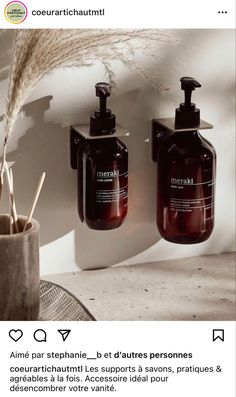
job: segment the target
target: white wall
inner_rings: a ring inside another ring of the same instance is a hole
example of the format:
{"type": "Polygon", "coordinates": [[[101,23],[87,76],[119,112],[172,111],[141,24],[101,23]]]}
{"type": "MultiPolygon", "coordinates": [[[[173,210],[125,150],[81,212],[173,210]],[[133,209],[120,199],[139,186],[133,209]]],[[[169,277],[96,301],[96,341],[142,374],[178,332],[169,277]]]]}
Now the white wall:
{"type": "MultiPolygon", "coordinates": [[[[18,212],[27,214],[39,176],[44,169],[47,173],[47,178],[35,216],[41,224],[41,274],[66,272],[88,268],[102,267],[121,263],[130,264],[230,251],[234,250],[235,232],[235,171],[235,145],[234,94],[235,69],[234,36],[233,30],[180,30],[171,32],[178,42],[178,44],[157,43],[156,60],[140,54],[140,62],[162,87],[169,89],[161,93],[155,89],[133,69],[129,69],[120,62],[113,62],[113,69],[118,83],[110,100],[110,105],[115,113],[120,124],[132,131],[132,135],[124,140],[129,149],[130,162],[129,185],[129,214],[126,222],[120,229],[104,232],[92,231],[80,223],[77,213],[76,182],[76,173],[69,168],[68,143],[68,125],[88,122],[90,113],[96,106],[96,99],[94,95],[94,83],[105,79],[103,65],[98,63],[92,67],[57,70],[42,80],[31,94],[17,122],[10,142],[8,159],[17,162],[14,167],[15,191],[18,212]],[[155,223],[155,194],[156,164],[151,162],[149,145],[146,141],[149,136],[152,117],[173,117],[175,108],[182,99],[179,78],[184,75],[193,76],[201,82],[202,88],[194,92],[194,100],[201,109],[201,116],[215,126],[214,130],[202,133],[215,145],[218,157],[216,203],[216,225],[213,233],[207,242],[195,245],[175,245],[160,239],[155,223]]],[[[7,90],[7,77],[12,41],[12,32],[3,30],[0,34],[0,117],[4,112],[4,103],[7,90]]],[[[7,199],[5,195],[0,205],[0,212],[7,211],[7,199]]],[[[1,143],[3,139],[3,121],[0,125],[1,143]]]]}

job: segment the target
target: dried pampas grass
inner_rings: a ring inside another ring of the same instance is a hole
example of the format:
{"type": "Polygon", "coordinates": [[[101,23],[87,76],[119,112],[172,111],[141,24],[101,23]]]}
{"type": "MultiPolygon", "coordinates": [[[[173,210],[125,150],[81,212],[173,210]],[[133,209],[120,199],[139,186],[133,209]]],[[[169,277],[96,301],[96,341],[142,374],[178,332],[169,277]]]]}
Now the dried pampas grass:
{"type": "Polygon", "coordinates": [[[111,29],[105,30],[89,29],[77,30],[18,30],[15,37],[15,43],[6,105],[5,120],[5,137],[3,149],[3,158],[1,170],[0,193],[1,191],[4,169],[3,165],[6,160],[7,146],[17,116],[29,93],[40,79],[46,74],[56,68],[64,66],[81,66],[90,65],[96,60],[102,61],[110,81],[114,81],[114,76],[110,64],[111,60],[120,60],[134,68],[154,85],[156,85],[152,78],[138,63],[135,57],[138,53],[143,53],[155,57],[157,42],[164,42],[171,43],[175,42],[170,33],[163,30],[115,30],[111,29]]]}

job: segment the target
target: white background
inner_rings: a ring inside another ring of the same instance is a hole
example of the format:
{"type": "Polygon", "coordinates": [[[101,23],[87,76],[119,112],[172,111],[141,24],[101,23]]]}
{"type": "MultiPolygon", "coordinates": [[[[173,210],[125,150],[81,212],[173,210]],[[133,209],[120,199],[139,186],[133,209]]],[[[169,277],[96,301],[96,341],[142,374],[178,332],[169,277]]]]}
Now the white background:
{"type": "MultiPolygon", "coordinates": [[[[180,0],[176,1],[172,0],[159,1],[153,0],[146,0],[145,2],[137,1],[86,0],[71,0],[67,1],[59,0],[26,0],[22,2],[29,8],[29,15],[20,28],[36,27],[37,28],[78,28],[83,27],[100,28],[170,28],[233,28],[235,25],[235,4],[234,0],[207,0],[200,0],[196,1],[184,0],[180,0]],[[76,17],[55,17],[32,17],[30,12],[34,9],[65,9],[63,8],[90,9],[101,9],[105,8],[105,17],[84,17],[80,18],[76,17]],[[218,11],[228,11],[228,14],[218,14],[218,11]]],[[[15,28],[5,20],[3,14],[0,18],[0,23],[3,28],[15,28]]],[[[8,1],[0,5],[3,10],[8,1]]]]}

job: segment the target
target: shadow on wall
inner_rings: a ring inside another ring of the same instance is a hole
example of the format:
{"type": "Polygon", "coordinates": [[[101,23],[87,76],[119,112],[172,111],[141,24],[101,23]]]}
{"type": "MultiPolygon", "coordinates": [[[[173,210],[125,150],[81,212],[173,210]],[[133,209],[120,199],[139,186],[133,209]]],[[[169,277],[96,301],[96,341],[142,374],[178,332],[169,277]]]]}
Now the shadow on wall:
{"type": "Polygon", "coordinates": [[[44,114],[50,107],[50,102],[53,96],[47,96],[23,106],[22,110],[25,118],[29,117],[33,119],[33,127],[27,130],[25,134],[18,141],[18,147],[16,151],[12,152],[8,155],[8,161],[17,161],[13,168],[14,178],[14,185],[17,207],[18,212],[24,214],[28,213],[36,186],[40,176],[45,169],[47,175],[35,216],[39,220],[41,227],[41,245],[48,243],[62,236],[74,228],[75,190],[74,176],[70,171],[68,164],[68,151],[67,144],[68,136],[67,129],[51,122],[44,121],[44,114]]]}
{"type": "MultiPolygon", "coordinates": [[[[151,160],[149,150],[149,145],[143,142],[148,138],[151,118],[171,115],[182,97],[179,90],[178,79],[183,75],[192,74],[199,78],[201,82],[207,81],[207,88],[211,83],[211,88],[205,91],[209,98],[204,96],[210,104],[212,93],[218,94],[212,89],[215,82],[215,74],[209,66],[209,62],[212,58],[204,57],[200,67],[193,56],[193,48],[195,53],[201,51],[203,38],[206,43],[206,51],[217,33],[207,30],[180,30],[178,35],[182,37],[181,46],[171,47],[163,44],[158,68],[154,61],[150,65],[150,71],[155,69],[158,76],[158,81],[169,87],[170,91],[163,96],[155,92],[144,83],[141,96],[138,90],[129,91],[127,87],[134,87],[127,79],[132,79],[135,84],[138,77],[135,73],[120,82],[120,88],[123,95],[112,94],[111,106],[120,123],[134,132],[130,137],[124,140],[129,150],[129,207],[128,218],[122,227],[113,231],[104,231],[98,232],[90,230],[80,222],[77,212],[77,181],[76,172],[71,170],[69,164],[69,155],[68,128],[62,128],[60,124],[45,121],[44,115],[50,108],[52,97],[46,96],[24,106],[23,110],[25,116],[34,125],[18,140],[18,148],[8,156],[8,160],[17,161],[14,171],[16,199],[19,213],[28,213],[37,182],[43,170],[47,172],[46,180],[35,215],[41,225],[41,245],[47,244],[56,240],[74,230],[75,239],[74,244],[76,262],[80,268],[106,267],[117,263],[139,254],[154,244],[160,239],[155,223],[155,206],[156,194],[155,189],[156,167],[151,160]]],[[[0,79],[6,79],[9,70],[12,33],[0,31],[0,79]]],[[[79,110],[78,118],[82,121],[87,120],[91,109],[86,107],[79,110]]],[[[217,239],[209,241],[205,246],[205,253],[213,251],[217,239]]],[[[218,227],[219,239],[223,231],[218,227]]],[[[63,257],[63,240],[61,248],[63,257]]],[[[217,39],[216,46],[220,45],[217,39]]],[[[232,179],[234,185],[233,172],[232,179]]]]}
{"type": "MultiPolygon", "coordinates": [[[[8,161],[16,161],[14,168],[14,187],[18,213],[28,214],[34,192],[41,173],[46,170],[47,176],[34,217],[39,220],[41,228],[41,246],[45,245],[58,239],[74,230],[75,241],[74,242],[76,262],[81,269],[104,267],[116,264],[140,253],[158,241],[159,237],[153,216],[155,209],[155,170],[150,159],[149,145],[144,143],[149,128],[144,120],[135,129],[135,133],[124,141],[129,150],[129,207],[128,216],[122,227],[113,231],[92,231],[80,222],[77,212],[77,174],[69,167],[69,130],[60,125],[45,121],[44,116],[49,109],[53,96],[46,96],[23,106],[22,111],[25,117],[34,125],[17,141],[18,149],[8,154],[8,161]]],[[[116,113],[124,114],[124,109],[130,109],[122,118],[123,125],[134,125],[129,122],[139,114],[138,90],[131,90],[120,96],[114,96],[113,106],[116,113]]],[[[8,78],[14,32],[8,32],[0,31],[0,44],[1,48],[0,61],[0,81],[8,78]]],[[[87,119],[91,109],[80,109],[79,115],[81,120],[87,119]]],[[[1,210],[8,211],[8,201],[6,195],[1,205],[1,210]]]]}
{"type": "MultiPolygon", "coordinates": [[[[121,228],[111,231],[92,231],[80,222],[77,212],[77,173],[71,169],[69,163],[69,130],[51,122],[45,121],[44,115],[49,109],[53,96],[47,96],[23,106],[24,118],[30,117],[33,121],[33,126],[26,131],[25,135],[19,139],[17,150],[8,154],[8,161],[16,161],[14,168],[14,186],[18,213],[28,214],[35,188],[41,173],[45,170],[47,174],[45,183],[35,215],[41,226],[41,245],[49,243],[65,235],[75,229],[75,254],[76,262],[81,269],[110,266],[138,254],[151,246],[159,239],[154,219],[152,214],[155,209],[155,171],[149,155],[149,145],[144,143],[147,134],[144,129],[137,130],[126,140],[129,150],[129,214],[126,221],[121,228]],[[144,209],[142,203],[147,203],[144,209]]],[[[116,98],[116,106],[124,108],[131,106],[135,107],[135,102],[138,92],[133,91],[116,98]]]]}

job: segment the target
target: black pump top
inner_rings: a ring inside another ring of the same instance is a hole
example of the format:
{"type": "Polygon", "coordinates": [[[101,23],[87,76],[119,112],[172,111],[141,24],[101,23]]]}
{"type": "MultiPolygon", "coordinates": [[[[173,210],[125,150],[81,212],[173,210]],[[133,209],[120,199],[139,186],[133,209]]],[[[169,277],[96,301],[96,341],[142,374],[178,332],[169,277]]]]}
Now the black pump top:
{"type": "Polygon", "coordinates": [[[180,104],[179,108],[176,109],[175,120],[175,124],[176,126],[185,127],[198,127],[198,126],[200,122],[200,109],[196,108],[196,105],[193,103],[191,103],[191,99],[192,91],[196,88],[201,87],[201,85],[198,81],[191,77],[183,77],[180,79],[181,83],[181,89],[185,91],[185,102],[180,104]]]}
{"type": "Polygon", "coordinates": [[[111,93],[111,87],[109,83],[100,82],[95,85],[96,96],[100,98],[100,106],[99,110],[96,110],[92,116],[91,114],[90,121],[90,135],[93,136],[100,135],[113,134],[116,130],[116,119],[115,115],[111,113],[111,110],[107,108],[106,102],[111,93]]]}

